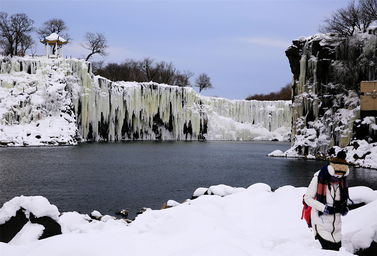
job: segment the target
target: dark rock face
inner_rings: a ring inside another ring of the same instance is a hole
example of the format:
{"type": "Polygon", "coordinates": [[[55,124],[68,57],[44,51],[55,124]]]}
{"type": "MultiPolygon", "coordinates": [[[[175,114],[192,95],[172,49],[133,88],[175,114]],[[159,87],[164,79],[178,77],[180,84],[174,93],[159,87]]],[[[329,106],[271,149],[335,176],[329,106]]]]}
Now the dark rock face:
{"type": "Polygon", "coordinates": [[[370,246],[369,248],[365,249],[361,249],[355,252],[356,255],[363,256],[376,256],[377,254],[377,243],[373,241],[370,246]]]}
{"type": "Polygon", "coordinates": [[[20,208],[16,213],[16,216],[12,217],[6,222],[0,226],[0,242],[4,242],[7,243],[11,241],[24,226],[27,222],[36,223],[44,226],[44,230],[42,234],[38,239],[42,239],[57,235],[62,234],[61,227],[56,221],[49,217],[45,216],[39,218],[35,217],[32,213],[29,214],[29,218],[27,218],[24,212],[24,209],[20,208]]]}
{"type": "Polygon", "coordinates": [[[45,229],[44,230],[42,234],[39,238],[40,239],[42,239],[57,235],[62,234],[61,227],[56,221],[51,218],[46,216],[38,218],[36,218],[31,212],[30,214],[30,222],[32,223],[36,223],[44,226],[45,229]]]}
{"type": "Polygon", "coordinates": [[[11,218],[5,223],[1,225],[0,226],[0,242],[4,242],[6,243],[10,242],[13,238],[22,228],[28,221],[23,211],[23,209],[19,209],[16,213],[16,216],[15,216],[11,218]]]}
{"type": "Polygon", "coordinates": [[[329,34],[318,34],[311,37],[294,40],[291,45],[286,51],[293,77],[292,132],[292,146],[290,150],[302,156],[312,155],[321,158],[328,158],[328,150],[335,146],[343,148],[349,145],[353,139],[366,139],[369,143],[377,141],[375,132],[360,119],[359,100],[359,82],[375,79],[377,72],[375,63],[377,62],[377,37],[372,35],[368,38],[357,37],[351,38],[344,38],[329,34]]]}

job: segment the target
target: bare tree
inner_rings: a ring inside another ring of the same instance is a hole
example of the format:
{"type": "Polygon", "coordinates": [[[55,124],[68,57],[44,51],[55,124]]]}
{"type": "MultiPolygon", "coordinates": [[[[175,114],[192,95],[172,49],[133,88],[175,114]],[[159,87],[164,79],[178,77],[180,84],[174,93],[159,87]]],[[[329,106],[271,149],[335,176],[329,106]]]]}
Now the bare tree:
{"type": "Polygon", "coordinates": [[[205,89],[213,88],[212,84],[210,80],[210,77],[205,73],[201,73],[196,80],[196,82],[195,86],[199,88],[199,92],[200,92],[205,89]]]}
{"type": "Polygon", "coordinates": [[[375,0],[360,0],[360,6],[362,13],[366,16],[369,21],[377,20],[377,1],[375,0]]]}
{"type": "Polygon", "coordinates": [[[106,38],[105,37],[102,33],[95,33],[88,32],[85,36],[86,42],[81,45],[86,49],[90,51],[86,58],[87,62],[91,56],[95,54],[100,54],[101,56],[105,56],[107,55],[106,51],[108,47],[106,38]]]}
{"type": "Polygon", "coordinates": [[[361,13],[360,8],[356,5],[355,1],[351,1],[347,7],[339,9],[333,13],[331,17],[325,20],[326,24],[324,28],[324,32],[333,32],[338,34],[342,36],[352,36],[356,29],[362,30],[361,17],[361,13]]]}
{"type": "Polygon", "coordinates": [[[144,74],[145,78],[145,81],[157,81],[153,78],[155,78],[156,72],[156,68],[153,67],[153,62],[155,61],[151,58],[145,58],[142,62],[141,66],[141,70],[144,74]]]}
{"type": "MultiPolygon", "coordinates": [[[[25,34],[20,37],[20,47],[18,51],[19,55],[23,56],[25,55],[27,50],[31,49],[35,44],[35,43],[31,36],[25,34]]],[[[34,52],[33,56],[35,54],[34,52]]]]}
{"type": "Polygon", "coordinates": [[[150,58],[146,58],[140,61],[136,61],[132,59],[128,59],[124,62],[120,64],[110,63],[105,66],[99,65],[95,62],[93,66],[93,71],[97,74],[105,77],[111,80],[116,81],[126,81],[147,82],[152,81],[158,83],[162,83],[179,86],[181,87],[190,86],[190,79],[194,74],[188,71],[181,72],[170,62],[154,62],[154,60],[150,58]]]}
{"type": "Polygon", "coordinates": [[[175,76],[175,81],[173,85],[178,85],[176,86],[184,87],[191,86],[190,79],[194,74],[193,73],[189,71],[184,71],[186,72],[180,73],[178,72],[175,76]]]}
{"type": "Polygon", "coordinates": [[[3,12],[0,12],[0,29],[1,47],[4,55],[13,55],[14,51],[13,49],[14,45],[15,37],[15,32],[12,30],[11,21],[7,13],[3,12]]]}
{"type": "Polygon", "coordinates": [[[37,34],[40,36],[40,39],[44,39],[45,37],[50,35],[51,33],[55,33],[59,34],[65,39],[68,41],[70,41],[70,37],[68,33],[65,32],[66,30],[67,32],[68,28],[63,19],[53,18],[44,22],[42,27],[37,30],[37,34]],[[66,33],[62,34],[60,33],[64,32],[66,33]]]}
{"type": "Polygon", "coordinates": [[[30,35],[29,34],[33,29],[33,25],[34,21],[25,14],[21,13],[14,14],[9,17],[7,13],[1,12],[0,15],[0,38],[2,50],[5,55],[24,55],[27,49],[29,49],[33,43],[30,35]]]}
{"type": "Polygon", "coordinates": [[[355,0],[351,0],[345,8],[342,8],[334,12],[329,18],[325,20],[325,27],[321,30],[324,32],[333,32],[346,37],[354,35],[355,32],[358,31],[366,32],[368,28],[373,21],[377,20],[377,0],[359,0],[358,4],[355,0]]]}

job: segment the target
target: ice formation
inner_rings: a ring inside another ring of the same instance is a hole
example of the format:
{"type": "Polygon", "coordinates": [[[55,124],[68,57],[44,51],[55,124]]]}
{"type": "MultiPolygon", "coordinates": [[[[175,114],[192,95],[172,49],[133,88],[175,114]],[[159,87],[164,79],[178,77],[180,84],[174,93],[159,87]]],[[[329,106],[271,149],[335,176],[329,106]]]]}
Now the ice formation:
{"type": "Polygon", "coordinates": [[[93,76],[90,63],[75,59],[49,59],[41,57],[8,58],[2,57],[0,61],[0,145],[46,145],[75,144],[79,141],[161,140],[287,140],[290,132],[291,122],[291,103],[287,101],[268,102],[236,100],[201,96],[192,89],[153,83],[114,82],[99,76],[93,76]]]}

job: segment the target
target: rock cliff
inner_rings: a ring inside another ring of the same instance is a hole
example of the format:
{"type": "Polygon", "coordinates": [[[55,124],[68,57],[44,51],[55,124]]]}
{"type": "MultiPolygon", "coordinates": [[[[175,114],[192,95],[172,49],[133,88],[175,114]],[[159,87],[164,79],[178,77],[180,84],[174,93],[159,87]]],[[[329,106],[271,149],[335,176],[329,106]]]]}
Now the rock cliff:
{"type": "Polygon", "coordinates": [[[326,158],[330,157],[343,148],[348,152],[346,160],[361,166],[377,168],[377,162],[371,159],[377,156],[377,134],[376,117],[360,115],[359,88],[360,81],[367,81],[376,79],[377,71],[376,67],[377,61],[377,39],[375,35],[360,34],[350,38],[344,38],[329,34],[318,34],[313,36],[294,40],[292,44],[286,51],[293,76],[292,131],[292,147],[284,154],[288,156],[315,158],[326,158]]]}

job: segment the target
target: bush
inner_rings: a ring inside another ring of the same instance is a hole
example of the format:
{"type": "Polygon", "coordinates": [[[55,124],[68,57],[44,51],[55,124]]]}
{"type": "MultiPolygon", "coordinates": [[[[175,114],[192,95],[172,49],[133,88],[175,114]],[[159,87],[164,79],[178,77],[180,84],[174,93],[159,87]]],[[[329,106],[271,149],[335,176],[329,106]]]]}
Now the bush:
{"type": "Polygon", "coordinates": [[[172,63],[165,62],[163,61],[159,62],[155,62],[150,58],[145,58],[145,59],[138,61],[132,59],[128,59],[124,62],[120,64],[114,63],[110,63],[103,67],[103,63],[93,63],[93,71],[96,75],[100,75],[109,79],[113,81],[124,81],[147,82],[153,81],[153,82],[179,86],[183,87],[187,86],[191,86],[190,79],[194,74],[186,70],[185,72],[178,71],[172,63]]]}
{"type": "Polygon", "coordinates": [[[285,86],[279,91],[278,92],[274,92],[267,94],[258,94],[252,95],[247,97],[246,100],[259,100],[263,101],[278,100],[291,100],[292,96],[292,91],[291,87],[292,87],[290,83],[285,86]]]}

